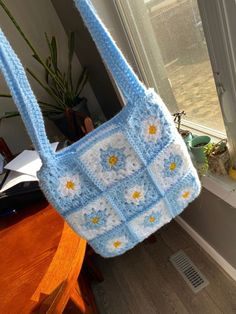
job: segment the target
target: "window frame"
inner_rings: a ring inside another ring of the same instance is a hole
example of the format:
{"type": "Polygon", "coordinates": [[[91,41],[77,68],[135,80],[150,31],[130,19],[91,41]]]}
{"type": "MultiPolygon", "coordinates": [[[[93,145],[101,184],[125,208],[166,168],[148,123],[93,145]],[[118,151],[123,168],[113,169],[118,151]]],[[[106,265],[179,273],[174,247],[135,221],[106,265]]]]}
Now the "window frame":
{"type": "Polygon", "coordinates": [[[236,164],[236,126],[234,120],[236,123],[236,40],[234,37],[233,33],[236,28],[236,23],[235,19],[236,11],[236,0],[198,0],[199,11],[202,19],[203,27],[208,48],[211,63],[217,91],[228,140],[230,145],[230,149],[232,164],[235,168],[236,164]]]}
{"type": "MultiPolygon", "coordinates": [[[[208,134],[216,140],[227,137],[230,145],[230,151],[233,162],[236,166],[236,126],[229,122],[229,118],[236,123],[236,37],[233,41],[233,30],[236,29],[236,20],[234,17],[236,14],[236,0],[197,0],[202,21],[205,36],[208,48],[209,55],[219,101],[226,130],[226,133],[211,129],[204,126],[187,120],[183,120],[183,127],[189,129],[193,132],[198,133],[208,134]]],[[[140,36],[135,28],[135,24],[129,16],[130,13],[129,0],[113,0],[115,6],[121,21],[125,33],[130,45],[134,57],[139,68],[143,81],[149,86],[153,86],[158,90],[156,82],[154,77],[148,76],[152,70],[148,59],[149,57],[138,36],[140,36]]]]}
{"type": "MultiPolygon", "coordinates": [[[[137,0],[113,0],[113,3],[116,9],[122,25],[124,33],[129,43],[129,46],[132,51],[132,55],[134,59],[134,63],[136,64],[138,69],[138,73],[145,84],[152,87],[159,92],[158,86],[164,87],[166,91],[166,96],[160,93],[165,102],[169,104],[169,109],[173,112],[177,111],[177,106],[175,98],[172,89],[170,85],[164,65],[161,60],[162,60],[161,54],[158,47],[159,46],[155,47],[155,54],[152,54],[153,47],[150,47],[150,44],[148,40],[146,42],[146,29],[142,35],[142,30],[138,29],[138,25],[134,21],[132,17],[132,11],[130,3],[137,0]],[[144,48],[144,41],[145,45],[146,48],[144,48]]],[[[150,27],[148,28],[149,33],[153,32],[152,28],[150,27]]],[[[155,45],[155,42],[152,44],[155,45]]]]}

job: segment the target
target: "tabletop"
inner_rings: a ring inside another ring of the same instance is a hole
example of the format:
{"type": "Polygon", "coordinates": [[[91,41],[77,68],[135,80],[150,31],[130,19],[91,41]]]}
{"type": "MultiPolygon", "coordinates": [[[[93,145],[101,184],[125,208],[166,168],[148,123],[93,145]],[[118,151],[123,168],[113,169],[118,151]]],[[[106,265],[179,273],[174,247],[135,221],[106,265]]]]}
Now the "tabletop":
{"type": "Polygon", "coordinates": [[[74,274],[77,278],[82,264],[85,252],[86,245],[86,241],[81,238],[68,226],[57,212],[46,202],[42,202],[23,210],[15,216],[1,218],[0,223],[0,246],[1,250],[0,259],[1,270],[0,275],[0,313],[21,313],[23,308],[29,310],[44,297],[54,291],[57,286],[69,277],[74,270],[78,273],[74,274]]]}

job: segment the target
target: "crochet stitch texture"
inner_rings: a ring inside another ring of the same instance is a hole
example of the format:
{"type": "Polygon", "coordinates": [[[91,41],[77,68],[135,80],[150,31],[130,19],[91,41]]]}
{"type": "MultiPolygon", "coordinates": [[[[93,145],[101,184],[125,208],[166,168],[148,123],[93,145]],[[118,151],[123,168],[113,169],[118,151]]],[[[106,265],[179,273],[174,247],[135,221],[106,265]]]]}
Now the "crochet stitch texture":
{"type": "Polygon", "coordinates": [[[173,122],[171,115],[159,96],[152,89],[147,89],[138,79],[119,50],[88,0],[75,0],[76,5],[80,12],[103,58],[127,101],[126,105],[119,114],[89,134],[79,141],[57,153],[53,153],[46,136],[42,115],[34,95],[27,80],[23,67],[2,32],[0,32],[0,68],[4,75],[33,143],[42,160],[43,165],[38,174],[40,185],[50,203],[52,204],[78,234],[87,239],[96,252],[105,257],[112,257],[123,253],[147,237],[180,213],[192,201],[200,194],[200,184],[196,170],[193,166],[186,147],[173,122]]]}

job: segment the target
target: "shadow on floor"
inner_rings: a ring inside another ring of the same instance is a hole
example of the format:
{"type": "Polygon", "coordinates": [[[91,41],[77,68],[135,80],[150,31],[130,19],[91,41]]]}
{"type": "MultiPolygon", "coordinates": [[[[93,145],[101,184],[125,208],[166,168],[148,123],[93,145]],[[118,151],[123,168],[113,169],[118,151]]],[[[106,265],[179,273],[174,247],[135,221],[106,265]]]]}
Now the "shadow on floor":
{"type": "Polygon", "coordinates": [[[156,243],[144,242],[125,254],[121,256],[109,259],[104,259],[97,256],[96,261],[102,272],[105,278],[104,282],[94,285],[93,288],[97,304],[101,314],[146,314],[159,313],[163,314],[178,313],[215,313],[236,313],[236,283],[227,276],[215,263],[190,237],[176,222],[173,221],[164,227],[155,234],[156,238],[156,243]],[[173,267],[169,261],[169,257],[179,249],[183,249],[194,263],[207,278],[211,284],[195,295],[173,267]]]}

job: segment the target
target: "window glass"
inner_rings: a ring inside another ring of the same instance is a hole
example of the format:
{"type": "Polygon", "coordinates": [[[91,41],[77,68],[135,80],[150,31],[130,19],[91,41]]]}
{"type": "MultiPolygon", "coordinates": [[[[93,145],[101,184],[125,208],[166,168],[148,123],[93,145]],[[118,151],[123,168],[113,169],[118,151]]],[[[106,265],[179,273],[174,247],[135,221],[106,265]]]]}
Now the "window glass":
{"type": "Polygon", "coordinates": [[[187,114],[186,119],[198,124],[220,131],[225,132],[224,125],[210,62],[200,16],[196,0],[140,0],[145,2],[147,10],[147,16],[150,20],[158,47],[159,47],[168,78],[172,88],[179,110],[184,110],[187,114]]]}

